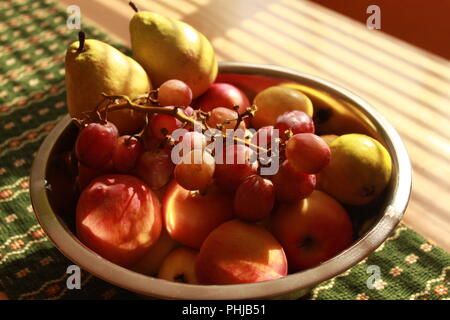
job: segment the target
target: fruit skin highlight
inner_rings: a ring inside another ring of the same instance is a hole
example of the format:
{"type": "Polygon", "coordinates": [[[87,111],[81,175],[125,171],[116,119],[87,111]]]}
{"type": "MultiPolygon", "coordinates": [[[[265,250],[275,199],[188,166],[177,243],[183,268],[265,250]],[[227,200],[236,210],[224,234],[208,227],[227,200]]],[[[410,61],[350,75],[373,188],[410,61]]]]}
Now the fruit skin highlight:
{"type": "Polygon", "coordinates": [[[387,186],[390,180],[392,169],[392,163],[390,155],[383,145],[376,140],[368,136],[361,134],[346,134],[337,138],[330,143],[331,155],[331,159],[329,163],[320,173],[318,177],[319,187],[337,200],[349,205],[363,205],[368,203],[375,199],[387,186]]]}
{"type": "Polygon", "coordinates": [[[111,174],[94,179],[82,192],[77,205],[76,216],[76,229],[79,239],[88,247],[103,257],[121,266],[128,267],[139,261],[158,240],[162,229],[162,221],[159,201],[156,196],[147,185],[137,178],[127,175],[111,174]]]}
{"type": "Polygon", "coordinates": [[[345,209],[335,200],[324,192],[316,190],[308,198],[295,202],[280,206],[271,216],[269,224],[269,228],[273,234],[280,242],[284,249],[289,263],[289,272],[295,272],[313,267],[326,260],[331,258],[346,248],[349,247],[352,241],[352,223],[345,209]]]}
{"type": "Polygon", "coordinates": [[[237,219],[223,223],[212,231],[203,244],[200,250],[196,263],[196,272],[199,283],[204,284],[230,284],[249,283],[276,279],[287,275],[287,260],[283,249],[278,241],[274,238],[272,234],[262,227],[254,224],[250,224],[237,219]]]}
{"type": "Polygon", "coordinates": [[[207,90],[216,78],[218,71],[218,65],[213,47],[207,38],[193,27],[181,21],[171,19],[155,13],[146,11],[140,11],[135,13],[130,22],[129,28],[132,48],[135,58],[144,68],[151,78],[154,85],[158,87],[167,80],[176,79],[183,81],[191,88],[194,99],[207,90]]]}

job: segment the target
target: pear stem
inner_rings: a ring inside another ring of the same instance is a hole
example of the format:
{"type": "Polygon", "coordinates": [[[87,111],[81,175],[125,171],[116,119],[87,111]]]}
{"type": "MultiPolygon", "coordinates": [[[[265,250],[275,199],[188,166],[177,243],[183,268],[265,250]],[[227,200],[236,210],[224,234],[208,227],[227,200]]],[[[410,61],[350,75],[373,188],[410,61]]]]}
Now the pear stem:
{"type": "Polygon", "coordinates": [[[135,5],[131,0],[129,3],[129,4],[132,9],[136,12],[139,12],[139,10],[137,6],[136,7],[136,3],[135,5]]]}
{"type": "Polygon", "coordinates": [[[79,39],[79,46],[77,50],[78,52],[82,52],[84,50],[85,38],[86,36],[84,32],[83,31],[79,31],[78,35],[79,39]]]}

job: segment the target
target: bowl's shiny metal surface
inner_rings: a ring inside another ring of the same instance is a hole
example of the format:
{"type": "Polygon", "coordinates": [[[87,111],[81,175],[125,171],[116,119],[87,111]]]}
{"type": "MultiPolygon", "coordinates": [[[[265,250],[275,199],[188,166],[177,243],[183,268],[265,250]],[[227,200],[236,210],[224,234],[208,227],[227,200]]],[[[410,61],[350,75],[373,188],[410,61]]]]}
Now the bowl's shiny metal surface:
{"type": "Polygon", "coordinates": [[[349,111],[360,119],[363,125],[386,146],[391,155],[393,163],[393,176],[377,219],[373,221],[373,226],[347,249],[338,255],[316,267],[275,280],[249,284],[218,286],[187,285],[158,279],[134,272],[107,261],[86,247],[78,240],[51,206],[45,186],[48,169],[49,159],[62,138],[69,130],[72,125],[69,116],[65,117],[53,130],[45,140],[39,150],[32,168],[30,189],[32,202],[37,218],[47,234],[62,253],[83,269],[102,279],[125,289],[147,296],[170,299],[254,299],[280,297],[290,297],[302,295],[313,286],[345,271],[365,258],[385,240],[401,219],[409,201],[412,182],[411,164],[405,147],[395,129],[372,107],[362,99],[340,87],[312,76],[287,69],[277,67],[237,63],[220,63],[220,74],[236,74],[261,75],[300,83],[318,92],[322,92],[346,105],[349,111]]]}

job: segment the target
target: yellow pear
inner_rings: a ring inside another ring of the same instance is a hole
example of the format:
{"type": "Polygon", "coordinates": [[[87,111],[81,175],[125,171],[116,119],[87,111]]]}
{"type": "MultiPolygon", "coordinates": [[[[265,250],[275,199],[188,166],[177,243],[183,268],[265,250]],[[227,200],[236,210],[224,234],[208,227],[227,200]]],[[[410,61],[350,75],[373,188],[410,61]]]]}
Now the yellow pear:
{"type": "MultiPolygon", "coordinates": [[[[94,39],[81,39],[73,43],[67,49],[65,61],[65,71],[68,109],[71,116],[75,118],[83,118],[83,113],[87,111],[93,111],[102,100],[101,92],[110,95],[125,95],[132,99],[147,93],[153,87],[144,69],[134,60],[108,44],[94,39]]],[[[145,122],[145,114],[127,109],[108,113],[108,120],[114,123],[118,128],[121,134],[129,134],[140,130],[145,122]]]]}
{"type": "Polygon", "coordinates": [[[361,134],[345,134],[335,139],[329,144],[331,151],[331,158],[330,162],[320,173],[318,177],[319,188],[323,190],[335,198],[343,203],[353,205],[363,205],[368,203],[375,199],[388,185],[391,177],[392,169],[392,161],[388,151],[380,142],[368,136],[361,134]]]}
{"type": "Polygon", "coordinates": [[[205,36],[191,26],[181,21],[174,20],[155,13],[144,11],[140,11],[135,13],[130,22],[130,32],[132,49],[136,60],[145,68],[155,87],[159,87],[162,83],[170,79],[182,80],[190,86],[194,98],[206,91],[216,78],[218,70],[218,65],[213,47],[205,36]]]}

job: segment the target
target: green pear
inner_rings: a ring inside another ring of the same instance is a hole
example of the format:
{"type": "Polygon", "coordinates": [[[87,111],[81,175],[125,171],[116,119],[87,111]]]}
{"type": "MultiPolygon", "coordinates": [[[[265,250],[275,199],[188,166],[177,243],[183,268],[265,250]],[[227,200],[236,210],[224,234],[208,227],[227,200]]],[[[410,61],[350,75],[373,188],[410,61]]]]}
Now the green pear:
{"type": "Polygon", "coordinates": [[[132,49],[136,59],[144,68],[152,80],[155,87],[159,87],[163,82],[172,79],[182,80],[190,86],[194,98],[206,91],[215,80],[218,70],[218,66],[214,50],[207,38],[193,27],[181,21],[174,20],[152,12],[140,11],[135,13],[130,22],[130,32],[132,49]]]}
{"type": "MultiPolygon", "coordinates": [[[[101,92],[110,95],[125,95],[132,99],[147,93],[152,87],[151,82],[142,66],[134,60],[108,44],[94,39],[80,39],[69,46],[66,53],[65,62],[65,71],[68,110],[72,117],[82,119],[85,111],[93,111],[102,100],[101,92]]],[[[106,118],[117,126],[121,134],[129,134],[141,130],[145,122],[145,114],[128,109],[109,112],[106,118]]]]}

